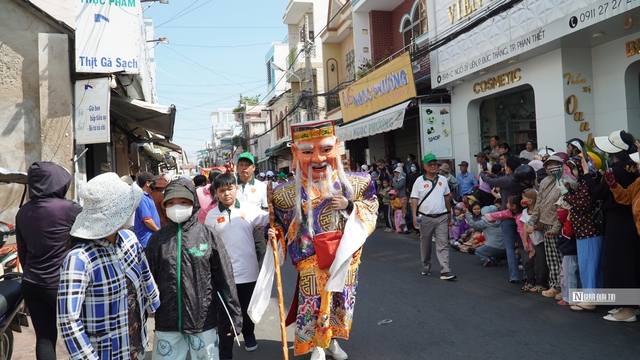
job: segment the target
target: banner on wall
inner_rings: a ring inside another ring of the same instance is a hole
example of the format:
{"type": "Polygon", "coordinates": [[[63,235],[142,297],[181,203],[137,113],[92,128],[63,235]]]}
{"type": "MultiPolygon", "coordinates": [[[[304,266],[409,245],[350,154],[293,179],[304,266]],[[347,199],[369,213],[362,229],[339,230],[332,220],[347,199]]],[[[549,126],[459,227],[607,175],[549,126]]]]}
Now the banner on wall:
{"type": "Polygon", "coordinates": [[[109,86],[109,78],[97,78],[93,79],[77,81],[75,85],[75,138],[78,145],[85,144],[106,143],[110,143],[110,115],[109,110],[111,90],[109,86]]]}
{"type": "Polygon", "coordinates": [[[410,55],[407,51],[395,59],[383,65],[350,85],[345,89],[341,91],[339,97],[343,122],[347,123],[354,120],[390,107],[398,104],[416,96],[416,92],[410,55]]]}
{"type": "Polygon", "coordinates": [[[453,159],[452,133],[450,107],[450,104],[426,104],[420,106],[420,122],[421,146],[422,154],[433,153],[439,159],[453,159]]]}
{"type": "Polygon", "coordinates": [[[75,38],[75,57],[76,71],[83,73],[110,73],[122,71],[128,74],[138,74],[141,48],[140,43],[144,37],[141,22],[141,13],[142,9],[138,0],[95,0],[91,1],[85,0],[75,0],[76,29],[75,38]]]}

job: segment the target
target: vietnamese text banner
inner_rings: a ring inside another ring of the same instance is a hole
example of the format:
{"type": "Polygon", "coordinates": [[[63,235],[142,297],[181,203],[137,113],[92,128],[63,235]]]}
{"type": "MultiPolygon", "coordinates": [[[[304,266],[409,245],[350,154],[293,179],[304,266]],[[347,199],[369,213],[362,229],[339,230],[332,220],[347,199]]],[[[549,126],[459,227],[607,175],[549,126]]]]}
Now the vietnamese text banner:
{"type": "Polygon", "coordinates": [[[398,57],[355,82],[340,92],[340,103],[344,124],[370,114],[374,113],[412,98],[416,96],[415,86],[409,51],[398,57]]]}
{"type": "Polygon", "coordinates": [[[111,90],[109,86],[109,78],[98,78],[86,80],[77,81],[75,85],[75,138],[78,145],[85,144],[106,143],[110,143],[110,119],[109,114],[110,96],[111,90]]]}
{"type": "Polygon", "coordinates": [[[122,72],[136,75],[139,71],[141,47],[140,43],[145,40],[141,21],[141,6],[138,0],[75,0],[76,21],[75,56],[76,71],[82,73],[103,73],[122,72]]]}

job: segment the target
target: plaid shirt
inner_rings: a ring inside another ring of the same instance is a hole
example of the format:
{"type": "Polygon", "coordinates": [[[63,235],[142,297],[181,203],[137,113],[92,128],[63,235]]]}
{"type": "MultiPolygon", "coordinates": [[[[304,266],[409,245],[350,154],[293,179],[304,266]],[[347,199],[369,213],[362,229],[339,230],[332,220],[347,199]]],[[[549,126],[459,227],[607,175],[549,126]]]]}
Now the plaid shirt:
{"type": "MultiPolygon", "coordinates": [[[[160,303],[156,285],[150,273],[144,253],[134,234],[127,230],[120,230],[116,246],[112,246],[108,240],[101,239],[78,243],[69,253],[63,263],[58,293],[58,306],[57,325],[67,348],[73,359],[129,359],[129,332],[126,277],[128,277],[137,287],[141,311],[155,312],[160,303]]],[[[148,343],[145,313],[142,317],[142,338],[144,346],[148,343]]]]}

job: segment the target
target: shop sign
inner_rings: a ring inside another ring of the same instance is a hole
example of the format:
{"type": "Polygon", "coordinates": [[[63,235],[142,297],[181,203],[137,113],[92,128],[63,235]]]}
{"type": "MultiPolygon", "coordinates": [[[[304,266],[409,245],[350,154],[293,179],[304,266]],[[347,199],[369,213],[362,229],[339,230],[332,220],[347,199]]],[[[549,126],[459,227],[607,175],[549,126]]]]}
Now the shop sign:
{"type": "Polygon", "coordinates": [[[109,78],[97,78],[87,80],[77,81],[75,85],[75,138],[78,145],[85,144],[106,143],[110,143],[110,119],[109,114],[111,90],[109,86],[109,78]]]}
{"type": "MultiPolygon", "coordinates": [[[[640,6],[640,0],[586,0],[582,8],[576,9],[571,2],[558,2],[554,0],[532,0],[518,3],[503,11],[500,15],[492,16],[485,20],[481,18],[489,11],[505,5],[505,1],[482,1],[482,6],[477,2],[460,0],[460,7],[458,1],[446,0],[427,1],[430,23],[435,25],[429,29],[432,44],[442,41],[445,43],[431,53],[432,87],[442,87],[456,80],[508,60],[568,35],[617,16],[622,16],[623,27],[629,27],[632,22],[631,16],[623,14],[640,6]],[[462,30],[471,23],[478,25],[466,33],[462,30]],[[446,39],[455,33],[460,34],[451,40],[446,39]],[[469,20],[462,24],[467,13],[469,20]],[[450,14],[454,15],[452,24],[450,14]]],[[[640,42],[626,43],[627,56],[638,54],[640,42]]]]}
{"type": "Polygon", "coordinates": [[[427,104],[429,105],[420,105],[420,122],[421,146],[422,154],[433,153],[439,159],[453,159],[453,149],[451,132],[452,132],[451,124],[450,105],[446,104],[438,105],[427,104]]]}
{"type": "Polygon", "coordinates": [[[139,68],[141,48],[140,41],[144,38],[142,29],[141,16],[141,6],[139,0],[75,0],[76,29],[75,36],[75,57],[76,71],[82,73],[105,73],[122,72],[130,74],[139,74],[139,68]]]}
{"type": "Polygon", "coordinates": [[[399,57],[393,60],[360,79],[340,92],[340,103],[344,124],[364,116],[384,109],[416,96],[415,85],[409,51],[399,57]]]}
{"type": "Polygon", "coordinates": [[[630,41],[625,43],[626,52],[626,56],[629,57],[633,56],[640,53],[640,38],[639,38],[634,41],[630,41]]]}
{"type": "Polygon", "coordinates": [[[513,70],[484,80],[477,82],[473,85],[473,90],[475,94],[488,91],[520,81],[521,77],[517,74],[521,71],[520,67],[513,70]]]}
{"type": "Polygon", "coordinates": [[[588,79],[580,74],[575,75],[570,72],[564,72],[563,77],[566,86],[570,86],[577,85],[581,86],[582,94],[578,93],[578,95],[572,94],[567,97],[564,102],[564,109],[566,114],[572,116],[575,122],[579,123],[579,132],[588,132],[586,144],[592,144],[593,134],[589,131],[591,131],[589,122],[585,116],[584,111],[580,111],[581,109],[579,105],[579,95],[585,100],[592,101],[591,87],[588,83],[588,79]]]}

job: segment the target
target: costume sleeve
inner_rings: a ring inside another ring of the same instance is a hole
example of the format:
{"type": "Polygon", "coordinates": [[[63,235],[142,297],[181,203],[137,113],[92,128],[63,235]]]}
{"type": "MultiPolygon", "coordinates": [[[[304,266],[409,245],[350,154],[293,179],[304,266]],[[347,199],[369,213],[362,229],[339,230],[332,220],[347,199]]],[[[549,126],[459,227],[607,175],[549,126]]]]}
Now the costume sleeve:
{"type": "Polygon", "coordinates": [[[503,220],[512,219],[514,218],[513,214],[510,210],[506,209],[501,211],[490,213],[485,214],[484,216],[487,221],[499,221],[503,220]]]}
{"type": "Polygon", "coordinates": [[[72,250],[65,259],[62,266],[58,294],[57,325],[69,353],[73,359],[99,359],[84,329],[80,316],[85,297],[85,292],[90,282],[90,267],[89,260],[86,256],[85,252],[81,250],[72,250]]]}
{"type": "Polygon", "coordinates": [[[628,188],[624,189],[619,183],[615,188],[611,189],[616,201],[617,202],[622,205],[631,205],[634,197],[637,196],[640,191],[640,178],[637,178],[628,188]]]}
{"type": "MultiPolygon", "coordinates": [[[[213,231],[206,232],[210,238],[212,253],[210,258],[211,276],[214,288],[220,293],[231,316],[232,320],[237,332],[241,332],[243,321],[241,309],[239,302],[232,268],[231,261],[224,245],[219,237],[214,235],[213,231]]],[[[224,316],[227,316],[225,311],[224,316]]]]}
{"type": "Polygon", "coordinates": [[[365,225],[368,231],[368,236],[375,230],[378,216],[378,211],[379,203],[376,196],[374,183],[367,177],[368,182],[366,185],[362,184],[360,190],[356,189],[358,195],[353,199],[355,214],[359,220],[361,220],[365,225]]]}

